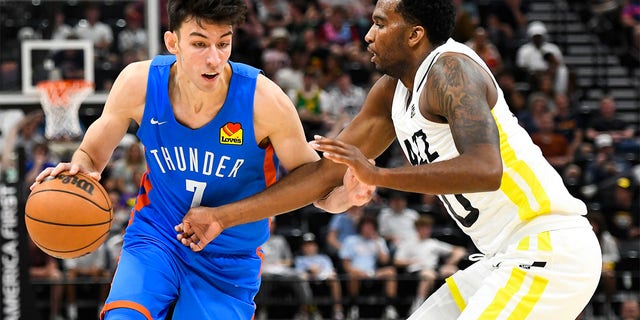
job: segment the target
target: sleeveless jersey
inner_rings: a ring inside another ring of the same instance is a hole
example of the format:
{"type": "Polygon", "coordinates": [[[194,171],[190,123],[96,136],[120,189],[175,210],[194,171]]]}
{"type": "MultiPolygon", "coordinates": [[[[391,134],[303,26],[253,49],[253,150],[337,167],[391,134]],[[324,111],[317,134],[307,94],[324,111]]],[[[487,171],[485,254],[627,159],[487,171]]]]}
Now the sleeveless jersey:
{"type": "MultiPolygon", "coordinates": [[[[232,68],[232,74],[226,99],[218,114],[208,123],[197,129],[186,127],[176,120],[168,95],[170,67],[175,61],[175,55],[154,57],[149,71],[145,110],[137,134],[145,148],[145,156],[148,169],[143,176],[132,219],[125,236],[148,237],[181,246],[176,239],[175,225],[179,224],[190,207],[201,206],[216,207],[248,197],[261,191],[276,181],[278,174],[278,161],[271,146],[264,149],[257,146],[254,128],[254,96],[259,70],[243,64],[229,62],[232,68]]],[[[217,254],[255,254],[257,248],[267,240],[269,234],[268,219],[227,228],[203,250],[217,254]]]]}
{"type": "MultiPolygon", "coordinates": [[[[503,173],[499,190],[488,192],[438,195],[449,213],[464,232],[469,235],[479,250],[488,255],[504,249],[505,244],[518,240],[522,236],[533,233],[578,225],[577,216],[586,214],[586,207],[584,203],[570,195],[559,175],[543,156],[540,150],[532,141],[529,135],[518,123],[517,119],[510,111],[495,78],[491,75],[498,94],[498,100],[491,110],[500,134],[500,149],[503,166],[503,173]]],[[[433,50],[423,62],[416,73],[412,96],[402,83],[398,82],[393,100],[392,117],[398,140],[411,164],[416,165],[447,160],[459,156],[448,124],[436,123],[425,119],[419,110],[418,101],[425,86],[430,68],[443,52],[456,52],[464,54],[474,60],[490,75],[489,69],[479,56],[467,46],[450,39],[446,43],[433,50]]]]}

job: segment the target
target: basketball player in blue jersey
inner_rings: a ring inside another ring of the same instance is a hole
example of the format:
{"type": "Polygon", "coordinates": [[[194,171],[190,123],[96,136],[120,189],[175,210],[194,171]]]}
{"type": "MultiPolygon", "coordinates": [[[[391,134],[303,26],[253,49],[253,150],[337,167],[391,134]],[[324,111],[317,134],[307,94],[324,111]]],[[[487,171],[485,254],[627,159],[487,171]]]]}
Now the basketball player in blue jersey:
{"type": "MultiPolygon", "coordinates": [[[[261,260],[259,247],[269,236],[268,219],[263,219],[225,229],[205,250],[194,252],[176,240],[174,227],[191,207],[218,206],[250,196],[275,183],[279,176],[279,167],[292,171],[303,164],[320,160],[319,154],[308,145],[294,106],[282,90],[253,67],[229,61],[234,25],[242,21],[247,7],[244,0],[169,0],[167,8],[170,21],[169,31],[164,34],[165,45],[172,55],[158,56],[152,60],[133,63],[122,71],[109,94],[102,114],[88,129],[70,163],[61,163],[52,169],[41,172],[36,183],[67,170],[72,173],[85,172],[98,179],[133,119],[139,126],[137,134],[144,146],[148,169],[142,178],[140,190],[124,239],[122,252],[110,292],[101,315],[105,320],[164,319],[174,302],[173,319],[252,319],[255,309],[253,299],[259,289],[261,260]]],[[[348,203],[361,204],[370,197],[371,187],[360,185],[352,178],[333,195],[348,203]]]]}
{"type": "MultiPolygon", "coordinates": [[[[195,251],[206,250],[208,244],[221,230],[268,215],[277,214],[320,198],[341,181],[340,178],[347,166],[361,182],[409,192],[437,194],[454,220],[485,256],[469,267],[454,274],[415,311],[409,319],[575,319],[590,299],[598,283],[601,269],[601,254],[598,242],[587,220],[585,204],[569,194],[562,180],[509,110],[502,92],[487,66],[478,55],[466,46],[450,39],[455,19],[455,10],[450,0],[378,0],[373,15],[373,24],[365,37],[376,68],[384,74],[371,89],[361,111],[336,140],[318,137],[313,141],[314,149],[323,152],[323,161],[306,165],[256,196],[223,207],[191,209],[178,227],[178,237],[195,251]],[[396,168],[378,168],[366,160],[382,153],[394,140],[398,140],[411,166],[396,168]]],[[[341,207],[328,198],[325,208],[341,207]]]]}

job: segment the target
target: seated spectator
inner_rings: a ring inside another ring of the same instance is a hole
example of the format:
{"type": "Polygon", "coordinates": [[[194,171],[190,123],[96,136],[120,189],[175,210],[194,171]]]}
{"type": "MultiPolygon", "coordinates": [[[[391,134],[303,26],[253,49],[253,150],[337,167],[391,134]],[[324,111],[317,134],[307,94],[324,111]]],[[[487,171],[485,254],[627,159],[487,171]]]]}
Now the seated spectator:
{"type": "Polygon", "coordinates": [[[615,100],[613,96],[607,95],[601,98],[598,111],[591,119],[586,128],[585,135],[589,141],[593,141],[598,136],[602,134],[608,134],[613,140],[613,145],[616,153],[627,153],[640,154],[640,144],[636,140],[635,133],[632,125],[617,117],[615,100]]]}
{"type": "Polygon", "coordinates": [[[583,125],[580,119],[576,113],[575,107],[571,103],[571,101],[566,93],[556,93],[553,99],[555,107],[554,120],[556,131],[565,136],[570,145],[571,153],[574,154],[582,143],[584,134],[583,129],[583,125]]]}
{"type": "Polygon", "coordinates": [[[387,206],[382,208],[379,213],[378,218],[379,234],[385,239],[390,250],[392,259],[396,249],[404,242],[409,241],[414,241],[417,237],[414,225],[419,216],[417,211],[408,207],[408,194],[398,191],[394,191],[390,193],[387,206]]]}
{"type": "Polygon", "coordinates": [[[545,52],[542,58],[547,62],[548,68],[542,73],[549,77],[550,84],[550,88],[552,93],[558,93],[571,94],[573,91],[573,84],[571,80],[571,76],[570,71],[566,64],[561,60],[557,56],[550,52],[545,52]]]}
{"type": "Polygon", "coordinates": [[[262,53],[262,69],[267,77],[274,79],[277,72],[281,69],[291,65],[291,58],[288,50],[290,45],[289,36],[289,32],[284,28],[280,27],[272,30],[266,44],[265,48],[262,53]]]}
{"type": "Polygon", "coordinates": [[[364,103],[366,96],[366,91],[363,87],[353,84],[352,79],[350,74],[346,72],[341,72],[335,81],[335,86],[328,90],[328,102],[326,110],[327,116],[325,121],[333,128],[325,135],[328,137],[336,137],[340,132],[353,118],[357,114],[364,103]]]}
{"type": "MultiPolygon", "coordinates": [[[[300,309],[295,318],[306,318],[310,316],[316,316],[317,310],[312,305],[313,299],[310,287],[303,274],[294,269],[293,264],[293,257],[290,246],[285,237],[279,234],[275,233],[276,223],[272,217],[270,224],[271,233],[269,238],[261,247],[263,253],[262,274],[263,282],[257,298],[258,301],[263,301],[274,294],[274,288],[276,283],[281,283],[287,286],[291,286],[295,293],[295,297],[300,300],[300,309]]],[[[257,319],[267,319],[268,313],[266,306],[262,306],[258,308],[257,319]]]]}
{"type": "Polygon", "coordinates": [[[34,242],[29,237],[28,241],[29,249],[29,275],[31,279],[41,279],[53,282],[50,286],[49,299],[49,320],[65,320],[61,315],[61,310],[63,294],[63,284],[56,284],[56,282],[60,282],[63,280],[63,276],[62,272],[59,268],[58,261],[38,248],[34,242]]]}
{"type": "Polygon", "coordinates": [[[33,150],[33,146],[38,143],[44,143],[46,140],[40,127],[44,124],[44,113],[39,109],[38,111],[32,111],[13,124],[9,131],[3,134],[4,138],[4,148],[2,151],[2,167],[8,168],[11,157],[18,148],[23,148],[25,152],[26,160],[31,162],[32,158],[31,150],[33,150]]]}
{"type": "Polygon", "coordinates": [[[76,294],[79,284],[74,283],[76,280],[84,278],[100,283],[98,291],[98,300],[100,303],[97,308],[96,315],[102,310],[103,304],[106,299],[109,289],[109,284],[112,273],[111,273],[109,264],[110,258],[105,245],[103,244],[98,249],[93,252],[77,258],[71,259],[64,259],[63,264],[67,279],[70,283],[66,285],[67,315],[69,320],[78,320],[78,306],[76,303],[76,294]]]}
{"type": "Polygon", "coordinates": [[[126,25],[125,29],[119,32],[117,37],[118,41],[118,49],[120,54],[127,52],[138,50],[142,50],[146,53],[148,45],[148,37],[146,29],[144,27],[142,14],[138,11],[136,7],[130,5],[125,8],[125,17],[126,25]]]}
{"type": "Polygon", "coordinates": [[[573,154],[568,141],[565,136],[557,132],[554,125],[553,116],[551,112],[547,112],[540,117],[538,124],[538,130],[531,134],[531,139],[541,150],[543,155],[556,170],[560,173],[562,173],[564,168],[573,161],[573,154]]]}
{"type": "Polygon", "coordinates": [[[402,243],[398,249],[394,261],[395,267],[405,268],[406,272],[414,276],[419,280],[415,299],[410,309],[411,314],[420,307],[420,306],[432,292],[436,279],[443,279],[450,276],[458,270],[458,263],[466,253],[465,249],[430,237],[434,223],[434,219],[429,216],[424,215],[415,221],[415,229],[418,235],[418,239],[402,243]],[[444,259],[444,263],[440,264],[440,259],[444,259]]]}
{"type": "Polygon", "coordinates": [[[620,320],[640,320],[640,304],[637,298],[629,297],[621,303],[619,308],[620,320]]]}
{"type": "Polygon", "coordinates": [[[496,75],[500,73],[503,69],[503,65],[502,58],[498,50],[493,43],[491,43],[486,32],[484,28],[480,27],[477,27],[472,38],[465,44],[475,51],[482,59],[487,65],[493,74],[496,75]]]}
{"type": "Polygon", "coordinates": [[[357,234],[357,226],[364,213],[364,207],[353,206],[343,213],[333,215],[329,222],[326,240],[327,246],[326,251],[330,254],[337,254],[341,249],[347,237],[357,234]]]}
{"type": "Polygon", "coordinates": [[[329,97],[327,92],[318,85],[318,72],[312,69],[307,69],[304,74],[302,85],[299,89],[293,89],[288,92],[290,98],[296,107],[306,135],[307,141],[311,141],[315,134],[324,135],[328,129],[327,114],[324,110],[328,108],[329,97]]]}
{"type": "Polygon", "coordinates": [[[519,113],[517,117],[522,127],[530,134],[534,133],[538,130],[539,122],[542,116],[550,111],[549,104],[549,100],[547,96],[541,93],[537,92],[536,93],[530,94],[528,98],[527,109],[519,113]]]}
{"type": "Polygon", "coordinates": [[[591,212],[586,216],[598,238],[602,252],[602,270],[600,283],[599,287],[603,289],[607,300],[608,305],[612,303],[612,297],[616,290],[616,285],[615,264],[620,260],[617,239],[608,232],[606,228],[606,223],[604,218],[600,212],[591,212]]]}
{"type": "Polygon", "coordinates": [[[331,259],[325,254],[318,252],[318,245],[315,241],[315,235],[312,233],[307,233],[303,235],[303,242],[301,248],[301,255],[297,255],[294,261],[295,269],[299,272],[306,275],[307,280],[318,282],[328,286],[330,290],[333,303],[333,320],[340,320],[344,319],[342,300],[342,288],[331,259]]]}
{"type": "Polygon", "coordinates": [[[624,173],[631,168],[631,164],[619,155],[615,153],[612,136],[605,133],[597,136],[594,141],[595,153],[593,160],[587,163],[585,175],[585,182],[591,184],[599,184],[611,178],[624,173]]]}
{"type": "Polygon", "coordinates": [[[623,6],[620,15],[620,19],[622,24],[625,29],[627,34],[626,36],[629,42],[630,50],[635,53],[636,57],[640,60],[640,1],[634,0],[627,0],[623,6]]]}
{"type": "Polygon", "coordinates": [[[320,45],[330,49],[335,52],[342,53],[342,47],[347,44],[356,43],[361,41],[361,39],[357,29],[350,21],[350,13],[348,8],[340,5],[336,5],[331,7],[328,11],[326,21],[318,27],[317,36],[320,45]]]}
{"type": "Polygon", "coordinates": [[[135,141],[126,147],[126,152],[122,158],[114,159],[112,164],[111,177],[115,182],[116,187],[120,192],[125,201],[133,200],[137,196],[139,184],[141,180],[139,174],[146,172],[146,162],[143,151],[143,147],[139,141],[135,141]]]}
{"type": "Polygon", "coordinates": [[[101,57],[105,57],[107,56],[113,41],[113,32],[110,26],[102,21],[101,20],[99,5],[91,4],[85,8],[85,17],[79,21],[74,30],[74,33],[81,39],[87,39],[92,41],[96,50],[96,56],[101,57]]]}
{"type": "Polygon", "coordinates": [[[475,30],[479,23],[478,13],[474,3],[463,0],[453,0],[453,3],[456,10],[455,26],[451,37],[458,42],[464,43],[470,40],[473,36],[475,30]]]}
{"type": "Polygon", "coordinates": [[[511,111],[516,117],[520,117],[521,113],[526,112],[526,105],[527,101],[523,92],[516,85],[515,81],[514,76],[510,70],[506,69],[499,73],[498,72],[496,79],[499,85],[502,89],[505,99],[511,111]]]}
{"type": "Polygon", "coordinates": [[[630,176],[623,175],[615,180],[615,184],[613,187],[613,192],[609,198],[601,199],[602,205],[602,211],[606,216],[608,231],[618,239],[623,241],[635,239],[640,239],[640,189],[637,182],[630,176]]]}
{"type": "Polygon", "coordinates": [[[530,23],[527,29],[527,34],[529,37],[529,41],[518,48],[515,62],[517,67],[526,73],[530,81],[536,74],[546,72],[550,66],[544,58],[544,54],[549,53],[553,54],[557,60],[561,62],[564,60],[563,55],[560,49],[556,44],[549,42],[547,38],[548,36],[546,26],[541,21],[535,21],[530,23]]]}
{"type": "Polygon", "coordinates": [[[49,167],[56,167],[57,161],[53,159],[50,153],[49,147],[47,142],[42,142],[34,145],[31,152],[32,156],[32,160],[28,161],[25,166],[26,174],[24,178],[24,182],[26,187],[31,186],[35,181],[35,179],[40,172],[49,167]]]}
{"type": "Polygon", "coordinates": [[[384,239],[378,235],[378,226],[375,218],[368,216],[363,216],[358,225],[358,234],[348,237],[345,241],[339,253],[344,268],[349,278],[348,287],[349,295],[352,305],[348,315],[350,319],[359,319],[359,313],[358,298],[360,295],[360,289],[363,281],[371,279],[380,280],[384,281],[384,287],[386,302],[387,306],[383,315],[388,319],[395,319],[399,316],[394,306],[397,294],[397,288],[396,271],[395,267],[388,264],[391,262],[388,248],[384,239]]]}

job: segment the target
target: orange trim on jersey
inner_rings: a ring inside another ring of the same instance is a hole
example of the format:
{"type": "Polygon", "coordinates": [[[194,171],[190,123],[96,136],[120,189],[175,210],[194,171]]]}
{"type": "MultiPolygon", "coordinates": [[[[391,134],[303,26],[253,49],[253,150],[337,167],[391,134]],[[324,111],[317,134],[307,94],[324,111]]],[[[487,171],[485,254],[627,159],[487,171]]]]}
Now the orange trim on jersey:
{"type": "Polygon", "coordinates": [[[153,320],[150,312],[143,306],[135,302],[121,300],[123,301],[116,301],[105,304],[100,314],[100,319],[103,319],[107,311],[119,308],[126,308],[134,310],[139,312],[143,315],[149,320],[153,320]]]}
{"type": "Polygon", "coordinates": [[[137,197],[136,202],[134,209],[136,211],[140,211],[143,207],[147,206],[150,202],[148,194],[153,188],[152,184],[148,178],[148,170],[143,175],[141,180],[140,187],[140,191],[137,197]]]}
{"type": "Polygon", "coordinates": [[[266,187],[269,187],[277,181],[277,168],[274,159],[274,147],[270,144],[265,150],[265,154],[264,163],[263,167],[265,176],[266,187]]]}
{"type": "MultiPolygon", "coordinates": [[[[264,262],[264,254],[261,249],[261,247],[257,247],[259,248],[256,248],[256,253],[259,257],[261,260],[261,264],[259,274],[259,278],[262,274],[262,266],[264,262]]],[[[269,223],[271,223],[270,221],[269,223]]]]}

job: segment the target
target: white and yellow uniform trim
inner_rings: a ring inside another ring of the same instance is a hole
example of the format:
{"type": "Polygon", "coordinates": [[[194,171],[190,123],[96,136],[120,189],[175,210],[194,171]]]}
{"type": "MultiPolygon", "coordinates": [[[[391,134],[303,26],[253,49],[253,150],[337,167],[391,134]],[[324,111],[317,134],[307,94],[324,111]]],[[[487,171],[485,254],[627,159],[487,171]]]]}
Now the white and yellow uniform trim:
{"type": "MultiPolygon", "coordinates": [[[[492,77],[498,92],[497,102],[491,110],[499,131],[503,171],[501,187],[497,191],[454,195],[438,195],[449,213],[464,232],[468,234],[485,257],[464,270],[457,272],[414,313],[408,320],[453,319],[574,319],[590,299],[598,283],[601,269],[601,254],[598,242],[588,222],[583,216],[587,211],[583,202],[570,195],[558,173],[547,161],[511,112],[497,83],[492,77]]],[[[450,40],[430,53],[416,73],[415,87],[412,93],[399,82],[394,96],[392,115],[398,140],[410,162],[416,165],[446,160],[459,156],[448,124],[435,123],[427,120],[420,113],[418,104],[430,67],[443,52],[457,52],[467,55],[491,74],[487,66],[471,49],[460,43],[450,40]]]]}

